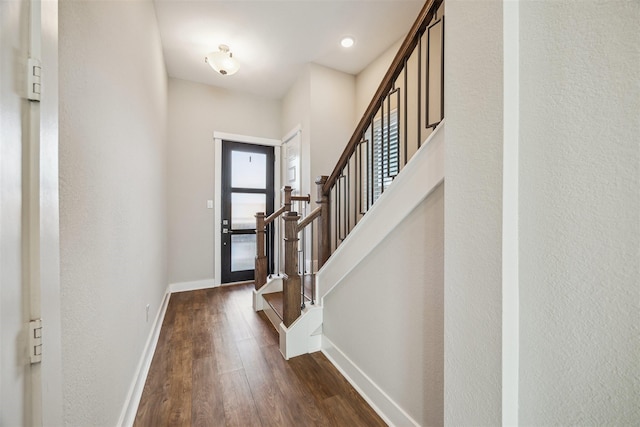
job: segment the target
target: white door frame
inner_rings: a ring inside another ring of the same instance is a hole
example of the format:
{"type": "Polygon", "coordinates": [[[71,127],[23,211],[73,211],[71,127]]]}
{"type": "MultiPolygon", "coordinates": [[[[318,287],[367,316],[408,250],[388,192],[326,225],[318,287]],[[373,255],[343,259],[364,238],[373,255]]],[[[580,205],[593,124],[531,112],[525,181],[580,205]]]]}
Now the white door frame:
{"type": "Polygon", "coordinates": [[[274,147],[274,208],[280,207],[281,201],[280,191],[281,181],[280,177],[281,159],[281,152],[280,148],[282,144],[280,140],[265,138],[240,135],[214,131],[213,137],[214,141],[214,244],[214,286],[221,286],[221,252],[220,248],[221,244],[221,206],[222,148],[222,140],[229,141],[274,147]]]}

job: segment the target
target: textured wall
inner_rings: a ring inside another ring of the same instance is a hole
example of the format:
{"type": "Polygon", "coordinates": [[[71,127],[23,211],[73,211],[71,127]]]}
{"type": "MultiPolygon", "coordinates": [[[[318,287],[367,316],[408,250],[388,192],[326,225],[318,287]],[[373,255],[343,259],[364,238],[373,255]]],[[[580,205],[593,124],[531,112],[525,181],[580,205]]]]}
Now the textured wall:
{"type": "Polygon", "coordinates": [[[355,110],[356,120],[360,120],[373,97],[384,76],[392,62],[400,47],[404,38],[395,43],[372,62],[356,76],[356,112],[355,110]]]}
{"type": "Polygon", "coordinates": [[[169,282],[174,283],[214,278],[214,255],[218,249],[214,247],[214,210],[207,209],[206,200],[214,200],[214,150],[213,135],[214,131],[267,138],[280,139],[280,120],[281,103],[274,100],[241,94],[210,86],[171,78],[169,82],[169,108],[168,185],[169,255],[169,282]]]}
{"type": "Polygon", "coordinates": [[[312,128],[311,123],[311,100],[310,66],[308,63],[294,84],[288,91],[282,101],[282,127],[281,125],[282,137],[291,131],[297,126],[301,126],[300,142],[301,186],[301,194],[311,193],[311,185],[312,180],[310,171],[311,169],[310,149],[312,128]]]}
{"type": "Polygon", "coordinates": [[[444,185],[440,186],[423,201],[358,265],[324,298],[324,316],[323,333],[409,415],[421,425],[441,425],[443,421],[443,401],[444,327],[443,323],[444,185]]]}
{"type": "Polygon", "coordinates": [[[632,424],[639,419],[637,400],[640,395],[638,325],[640,230],[640,158],[637,134],[640,130],[639,56],[638,2],[521,2],[519,6],[519,46],[515,54],[519,59],[516,94],[504,89],[502,75],[502,2],[447,1],[446,107],[447,133],[445,244],[445,421],[452,424],[496,424],[501,422],[500,376],[512,375],[502,370],[500,317],[506,314],[501,287],[501,263],[514,259],[500,256],[502,188],[502,145],[511,142],[503,139],[503,100],[517,98],[518,179],[520,187],[508,197],[516,197],[519,203],[518,225],[519,301],[515,311],[519,325],[519,377],[515,377],[519,393],[519,422],[525,425],[609,425],[632,424]]]}
{"type": "Polygon", "coordinates": [[[66,425],[115,425],[122,408],[153,319],[167,285],[166,264],[167,252],[166,229],[166,153],[167,81],[154,9],[150,1],[65,1],[60,2],[60,208],[62,340],[64,418],[66,425]],[[145,306],[150,303],[150,322],[145,321],[145,306]]]}
{"type": "Polygon", "coordinates": [[[354,113],[355,97],[355,80],[354,76],[311,63],[310,69],[311,73],[311,124],[313,129],[311,137],[311,194],[315,194],[315,180],[318,175],[330,175],[352,134],[356,125],[354,113]]]}
{"type": "Polygon", "coordinates": [[[354,128],[355,78],[351,75],[311,63],[306,65],[302,73],[283,99],[282,130],[284,135],[298,125],[302,125],[301,144],[302,194],[308,193],[315,195],[315,178],[320,175],[329,175],[348,141],[354,128]]]}
{"type": "Polygon", "coordinates": [[[503,135],[502,28],[502,0],[470,1],[447,0],[445,4],[446,28],[445,72],[446,116],[445,197],[445,423],[452,425],[496,425],[501,423],[501,409],[502,235],[502,139],[503,135]]]}
{"type": "Polygon", "coordinates": [[[521,297],[520,422],[524,425],[636,425],[640,419],[640,141],[640,31],[640,4],[636,1],[614,1],[598,2],[567,1],[563,2],[522,2],[520,6],[520,73],[521,79],[520,118],[520,291],[521,297]]]}

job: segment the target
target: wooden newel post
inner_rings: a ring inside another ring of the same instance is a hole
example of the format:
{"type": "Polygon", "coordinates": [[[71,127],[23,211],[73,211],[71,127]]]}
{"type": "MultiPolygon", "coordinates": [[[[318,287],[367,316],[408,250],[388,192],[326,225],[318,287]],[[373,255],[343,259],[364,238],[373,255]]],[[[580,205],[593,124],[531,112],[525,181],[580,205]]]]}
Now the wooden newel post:
{"type": "Polygon", "coordinates": [[[256,222],[256,247],[255,270],[254,281],[256,290],[258,290],[266,283],[267,275],[267,258],[265,254],[265,212],[259,212],[255,214],[256,222]]]}
{"type": "Polygon", "coordinates": [[[324,194],[323,187],[328,179],[328,176],[321,176],[316,178],[317,192],[317,198],[316,202],[321,208],[321,214],[318,225],[318,268],[322,267],[329,257],[331,253],[331,242],[330,238],[331,234],[330,207],[330,199],[328,194],[324,194]]]}
{"type": "Polygon", "coordinates": [[[290,212],[291,210],[291,203],[292,187],[288,186],[286,186],[282,188],[283,194],[283,205],[285,209],[285,212],[290,212]]]}
{"type": "Polygon", "coordinates": [[[283,304],[284,317],[283,322],[287,328],[301,315],[301,280],[298,271],[298,235],[297,226],[300,216],[295,212],[286,212],[283,217],[284,221],[284,236],[285,272],[283,286],[284,299],[283,304]]]}

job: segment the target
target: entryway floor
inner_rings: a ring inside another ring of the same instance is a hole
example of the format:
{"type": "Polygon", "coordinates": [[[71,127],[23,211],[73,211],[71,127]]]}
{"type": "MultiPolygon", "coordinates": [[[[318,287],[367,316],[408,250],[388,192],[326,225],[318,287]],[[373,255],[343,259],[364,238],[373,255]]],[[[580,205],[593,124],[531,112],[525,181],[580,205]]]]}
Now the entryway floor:
{"type": "Polygon", "coordinates": [[[136,417],[134,426],[382,426],[386,425],[321,352],[301,356],[285,361],[279,352],[278,335],[262,312],[257,313],[252,310],[252,284],[223,287],[172,294],[169,303],[136,417]]]}

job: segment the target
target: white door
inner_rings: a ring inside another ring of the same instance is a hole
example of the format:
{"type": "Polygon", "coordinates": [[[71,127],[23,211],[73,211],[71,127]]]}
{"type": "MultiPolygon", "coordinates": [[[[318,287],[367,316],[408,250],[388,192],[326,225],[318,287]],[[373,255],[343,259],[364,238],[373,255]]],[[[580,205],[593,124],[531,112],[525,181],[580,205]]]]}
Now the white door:
{"type": "Polygon", "coordinates": [[[301,144],[300,131],[296,131],[294,135],[287,141],[283,145],[283,154],[284,160],[282,163],[283,167],[282,176],[282,181],[285,186],[291,186],[293,190],[293,194],[300,194],[301,188],[300,154],[300,148],[301,144]]]}
{"type": "Polygon", "coordinates": [[[2,31],[0,54],[2,64],[0,85],[0,190],[0,426],[62,425],[60,340],[58,198],[58,146],[57,47],[58,3],[33,0],[14,1],[0,1],[0,27],[2,31]],[[25,99],[36,95],[27,93],[27,57],[37,58],[45,71],[40,73],[43,90],[40,101],[25,99]],[[41,318],[47,321],[42,330],[42,347],[29,337],[41,333],[30,329],[30,320],[41,318]],[[42,352],[42,363],[38,357],[31,358],[32,351],[42,352]],[[16,86],[16,82],[23,82],[25,86],[16,86]],[[41,293],[47,297],[41,301],[41,293]]]}

